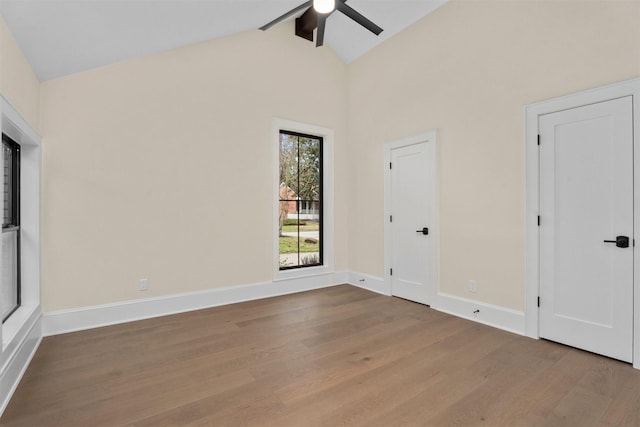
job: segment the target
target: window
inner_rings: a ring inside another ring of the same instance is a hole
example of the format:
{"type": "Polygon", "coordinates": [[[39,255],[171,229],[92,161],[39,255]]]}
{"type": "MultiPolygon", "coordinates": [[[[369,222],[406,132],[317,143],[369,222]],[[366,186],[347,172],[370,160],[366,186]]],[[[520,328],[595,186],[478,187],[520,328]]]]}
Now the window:
{"type": "Polygon", "coordinates": [[[3,324],[21,304],[20,279],[20,184],[19,180],[20,174],[20,146],[14,141],[3,133],[2,138],[3,162],[3,196],[4,202],[2,232],[2,250],[1,303],[0,314],[3,324]]]}
{"type": "Polygon", "coordinates": [[[279,137],[279,186],[277,195],[279,208],[279,234],[278,238],[279,248],[279,269],[284,270],[323,265],[323,137],[310,135],[290,131],[280,130],[279,137]]]}

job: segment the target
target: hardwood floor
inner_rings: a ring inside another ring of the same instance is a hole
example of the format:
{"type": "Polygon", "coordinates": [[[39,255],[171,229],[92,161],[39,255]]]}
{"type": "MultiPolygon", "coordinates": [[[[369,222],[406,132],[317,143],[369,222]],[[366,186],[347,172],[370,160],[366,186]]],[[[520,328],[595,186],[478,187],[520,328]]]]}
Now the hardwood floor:
{"type": "Polygon", "coordinates": [[[1,426],[165,426],[184,425],[215,426],[517,426],[640,426],[640,373],[627,364],[554,343],[533,340],[434,311],[425,306],[344,285],[331,288],[45,338],[0,422],[1,426]]]}

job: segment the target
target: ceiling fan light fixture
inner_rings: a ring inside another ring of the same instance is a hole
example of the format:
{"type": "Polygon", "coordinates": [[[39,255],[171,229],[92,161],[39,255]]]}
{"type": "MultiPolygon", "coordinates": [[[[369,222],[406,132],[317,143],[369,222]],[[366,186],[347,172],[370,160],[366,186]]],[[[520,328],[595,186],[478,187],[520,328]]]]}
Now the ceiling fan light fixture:
{"type": "Polygon", "coordinates": [[[314,8],[316,12],[324,14],[332,12],[335,8],[335,0],[313,0],[313,8],[314,8]]]}

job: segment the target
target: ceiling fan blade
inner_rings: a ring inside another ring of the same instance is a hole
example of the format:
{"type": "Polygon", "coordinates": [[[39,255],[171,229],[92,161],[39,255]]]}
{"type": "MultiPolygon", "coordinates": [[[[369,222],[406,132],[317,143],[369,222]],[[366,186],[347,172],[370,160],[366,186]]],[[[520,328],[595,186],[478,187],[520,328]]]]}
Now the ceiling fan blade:
{"type": "Polygon", "coordinates": [[[336,4],[336,8],[341,12],[367,29],[376,35],[378,35],[384,30],[378,26],[374,23],[352,8],[344,3],[343,1],[337,1],[336,4]]]}
{"type": "Polygon", "coordinates": [[[289,11],[270,22],[259,28],[259,29],[264,31],[302,10],[308,8],[313,5],[313,0],[309,0],[293,9],[289,11]]]}
{"type": "Polygon", "coordinates": [[[318,14],[318,23],[316,39],[316,47],[318,47],[323,46],[324,38],[325,26],[326,22],[327,14],[318,14]]]}

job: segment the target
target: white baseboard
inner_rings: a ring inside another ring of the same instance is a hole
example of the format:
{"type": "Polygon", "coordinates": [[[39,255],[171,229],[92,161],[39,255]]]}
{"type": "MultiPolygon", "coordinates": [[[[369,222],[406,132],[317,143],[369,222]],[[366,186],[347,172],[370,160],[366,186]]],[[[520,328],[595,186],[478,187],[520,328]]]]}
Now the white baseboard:
{"type": "Polygon", "coordinates": [[[11,398],[28,367],[39,346],[42,339],[41,330],[41,323],[42,317],[39,305],[28,318],[24,325],[25,331],[19,335],[23,337],[2,367],[2,371],[0,375],[0,417],[3,414],[11,398]]]}
{"type": "Polygon", "coordinates": [[[524,312],[514,310],[477,301],[467,299],[449,294],[439,293],[436,306],[432,306],[434,309],[463,318],[481,323],[507,331],[521,335],[525,335],[525,316],[524,312]]]}
{"type": "MultiPolygon", "coordinates": [[[[391,295],[391,290],[384,279],[356,272],[337,272],[330,274],[325,274],[301,278],[215,289],[204,291],[129,301],[118,303],[45,313],[43,317],[42,328],[43,336],[47,336],[161,316],[288,294],[321,288],[345,283],[384,295],[391,295]]],[[[450,314],[518,334],[525,335],[525,317],[523,312],[467,299],[439,292],[436,303],[431,308],[450,314]]]]}
{"type": "MultiPolygon", "coordinates": [[[[436,300],[436,303],[431,305],[431,308],[459,317],[474,321],[521,335],[525,335],[525,316],[523,312],[459,297],[444,293],[439,293],[436,300]],[[478,313],[473,313],[478,309],[478,313]]],[[[348,272],[348,283],[354,286],[384,295],[389,296],[393,294],[389,284],[382,278],[371,276],[356,272],[348,272]]]]}
{"type": "Polygon", "coordinates": [[[133,321],[236,303],[300,292],[347,283],[347,272],[336,272],[332,273],[278,281],[213,289],[204,291],[135,300],[117,303],[44,313],[42,331],[44,336],[54,335],[133,321]]]}
{"type": "Polygon", "coordinates": [[[348,272],[348,278],[347,282],[352,285],[358,287],[374,292],[384,295],[391,296],[391,290],[388,285],[383,278],[368,275],[356,272],[348,272]]]}

